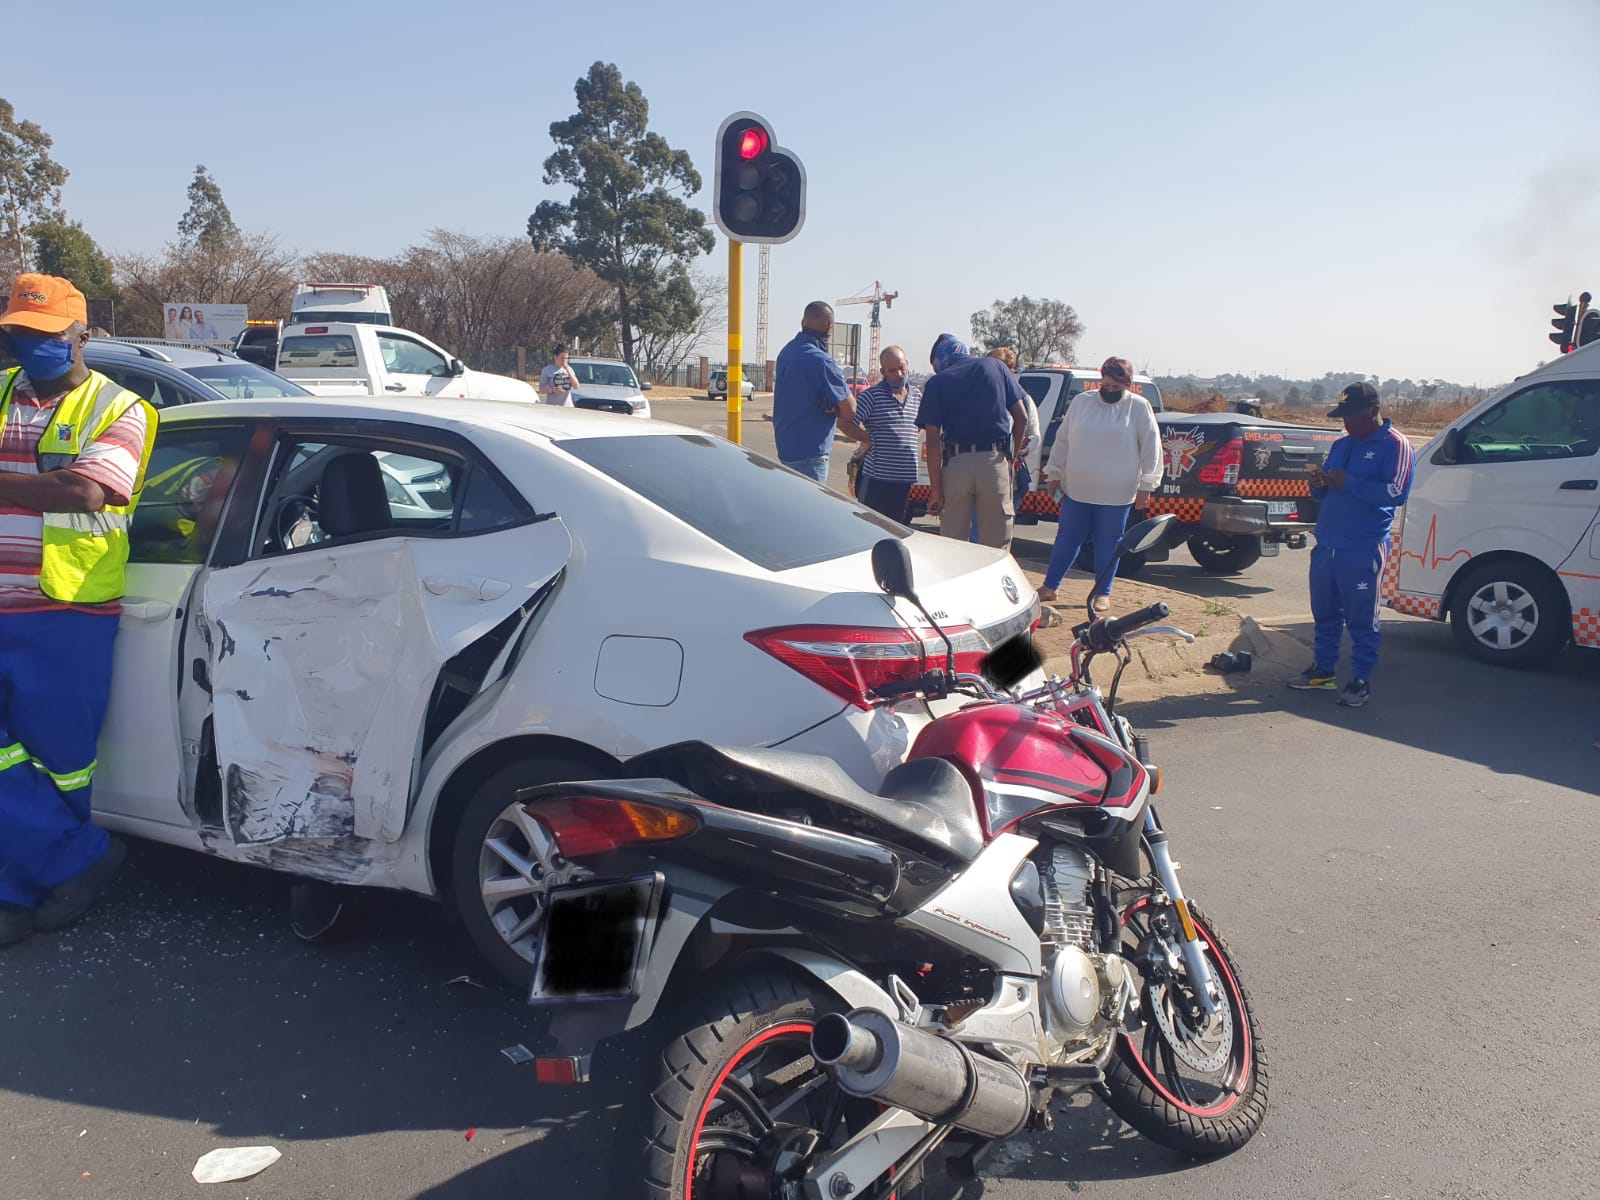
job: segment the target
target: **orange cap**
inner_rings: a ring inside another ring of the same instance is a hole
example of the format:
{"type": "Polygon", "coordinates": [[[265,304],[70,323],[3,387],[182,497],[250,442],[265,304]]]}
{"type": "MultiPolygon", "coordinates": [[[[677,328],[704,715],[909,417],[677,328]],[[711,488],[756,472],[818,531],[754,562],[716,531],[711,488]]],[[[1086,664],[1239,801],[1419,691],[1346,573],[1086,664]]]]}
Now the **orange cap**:
{"type": "Polygon", "coordinates": [[[0,315],[0,326],[14,326],[49,334],[62,333],[75,322],[87,324],[88,316],[84,294],[67,279],[44,274],[26,273],[18,276],[15,280],[5,312],[0,315]]]}

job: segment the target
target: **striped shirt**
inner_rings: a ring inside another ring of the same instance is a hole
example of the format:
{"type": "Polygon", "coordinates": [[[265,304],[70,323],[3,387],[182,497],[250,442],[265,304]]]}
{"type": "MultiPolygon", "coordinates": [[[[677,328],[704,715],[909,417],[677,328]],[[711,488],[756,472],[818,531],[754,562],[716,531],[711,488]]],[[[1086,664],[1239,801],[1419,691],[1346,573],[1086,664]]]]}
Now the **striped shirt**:
{"type": "MultiPolygon", "coordinates": [[[[42,512],[0,502],[0,613],[70,610],[120,614],[120,602],[115,600],[96,605],[69,605],[44,595],[39,587],[44,525],[42,512]]],[[[110,503],[125,503],[135,484],[141,453],[147,432],[144,406],[135,404],[97,439],[83,448],[69,470],[102,485],[110,503]]],[[[0,434],[0,470],[30,475],[38,474],[37,449],[61,397],[41,402],[24,376],[19,376],[0,434]]],[[[83,386],[91,386],[97,380],[116,387],[93,371],[83,386]]]]}
{"type": "Polygon", "coordinates": [[[886,382],[881,381],[859,393],[856,399],[855,419],[868,431],[871,447],[862,465],[862,474],[878,480],[915,483],[917,477],[919,431],[916,424],[922,394],[915,385],[908,385],[904,402],[897,398],[886,382]]]}

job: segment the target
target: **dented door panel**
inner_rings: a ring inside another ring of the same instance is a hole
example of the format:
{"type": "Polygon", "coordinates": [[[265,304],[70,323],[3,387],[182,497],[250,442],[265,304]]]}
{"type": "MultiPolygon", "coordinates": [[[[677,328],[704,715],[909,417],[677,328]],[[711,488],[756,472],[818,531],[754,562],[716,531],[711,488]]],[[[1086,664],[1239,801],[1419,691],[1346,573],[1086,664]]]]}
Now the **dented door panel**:
{"type": "Polygon", "coordinates": [[[426,712],[441,665],[510,616],[566,565],[572,543],[560,520],[552,520],[460,539],[387,538],[337,546],[318,546],[209,573],[204,585],[201,620],[208,630],[214,732],[222,781],[224,823],[234,842],[251,845],[293,839],[355,838],[395,842],[404,830],[426,712]]]}

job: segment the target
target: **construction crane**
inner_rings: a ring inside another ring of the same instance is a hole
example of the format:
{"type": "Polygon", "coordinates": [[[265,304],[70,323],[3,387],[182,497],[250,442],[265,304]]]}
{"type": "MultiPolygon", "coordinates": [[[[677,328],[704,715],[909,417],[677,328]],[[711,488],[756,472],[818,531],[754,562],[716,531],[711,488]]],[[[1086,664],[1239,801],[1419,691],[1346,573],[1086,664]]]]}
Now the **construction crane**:
{"type": "Polygon", "coordinates": [[[757,304],[756,359],[757,368],[763,373],[763,388],[771,391],[773,384],[770,379],[766,379],[768,344],[768,302],[770,267],[770,245],[762,243],[759,249],[759,262],[757,304]]]}
{"type": "Polygon", "coordinates": [[[884,293],[880,281],[874,281],[872,292],[836,301],[837,306],[871,304],[869,361],[868,368],[868,386],[875,384],[880,377],[879,364],[881,333],[880,307],[885,306],[892,307],[892,301],[900,296],[898,292],[884,293]]]}

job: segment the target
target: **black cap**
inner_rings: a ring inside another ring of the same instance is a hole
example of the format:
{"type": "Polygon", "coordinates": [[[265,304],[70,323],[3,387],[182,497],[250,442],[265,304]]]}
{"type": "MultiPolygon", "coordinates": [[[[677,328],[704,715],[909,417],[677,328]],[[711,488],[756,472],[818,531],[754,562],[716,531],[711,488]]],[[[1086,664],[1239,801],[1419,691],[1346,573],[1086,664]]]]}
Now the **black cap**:
{"type": "Polygon", "coordinates": [[[1348,385],[1342,392],[1336,406],[1328,412],[1328,418],[1341,418],[1363,412],[1377,409],[1380,403],[1378,392],[1374,386],[1365,381],[1348,385]]]}

